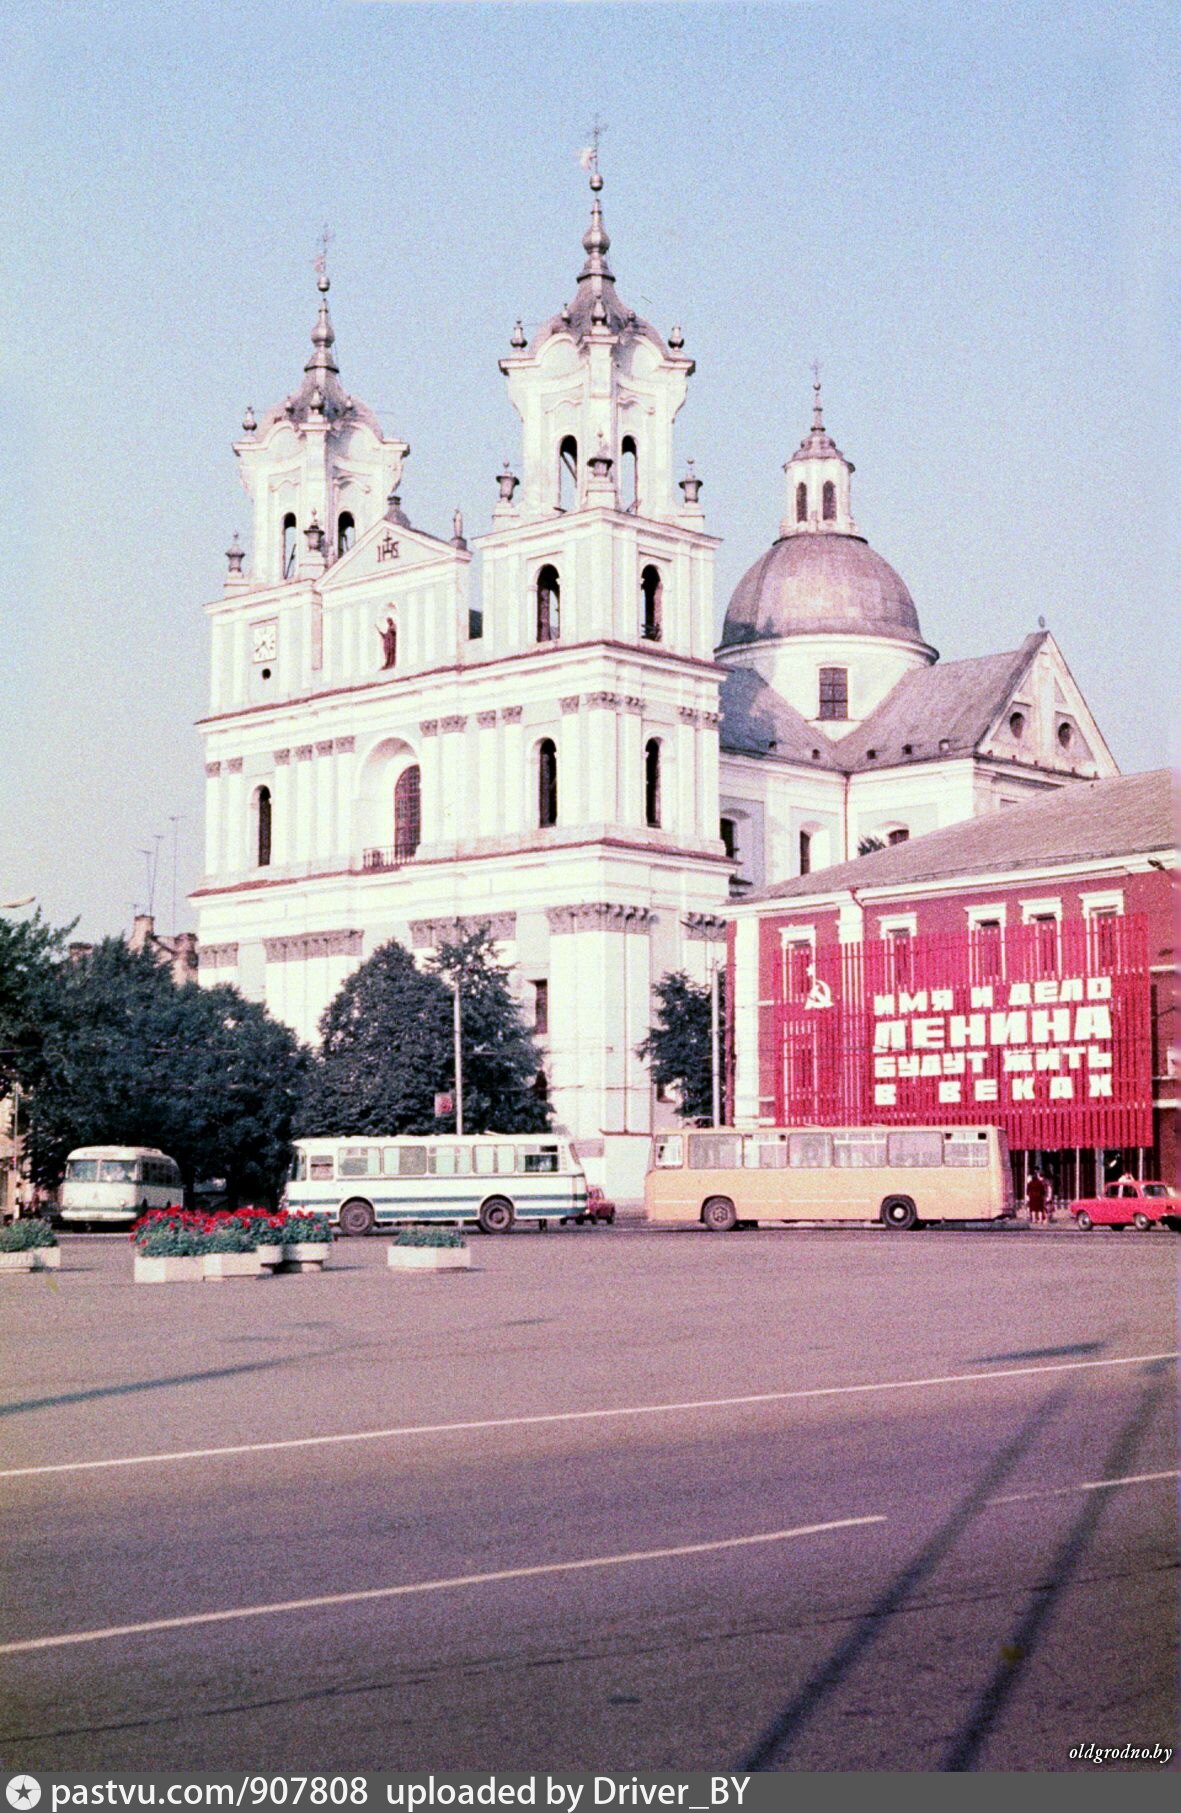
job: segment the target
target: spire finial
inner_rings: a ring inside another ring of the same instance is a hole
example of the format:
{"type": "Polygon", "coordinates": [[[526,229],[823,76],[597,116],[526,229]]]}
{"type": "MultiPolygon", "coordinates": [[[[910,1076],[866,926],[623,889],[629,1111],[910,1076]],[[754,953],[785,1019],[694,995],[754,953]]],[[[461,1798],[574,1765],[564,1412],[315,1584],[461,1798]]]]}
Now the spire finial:
{"type": "Polygon", "coordinates": [[[599,120],[597,114],[590,133],[591,143],[580,152],[579,159],[582,168],[590,173],[589,186],[596,195],[602,190],[603,182],[598,163],[600,139],[606,128],[599,120]]]}
{"type": "Polygon", "coordinates": [[[811,367],[813,374],[813,414],[812,427],[814,432],[824,432],[824,427],[821,394],[821,367],[818,360],[814,358],[811,367]]]}
{"type": "Polygon", "coordinates": [[[319,243],[320,249],[312,262],[318,278],[318,287],[322,294],[327,293],[330,287],[330,281],[327,274],[327,264],[328,248],[335,238],[326,222],[320,234],[319,243]]]}

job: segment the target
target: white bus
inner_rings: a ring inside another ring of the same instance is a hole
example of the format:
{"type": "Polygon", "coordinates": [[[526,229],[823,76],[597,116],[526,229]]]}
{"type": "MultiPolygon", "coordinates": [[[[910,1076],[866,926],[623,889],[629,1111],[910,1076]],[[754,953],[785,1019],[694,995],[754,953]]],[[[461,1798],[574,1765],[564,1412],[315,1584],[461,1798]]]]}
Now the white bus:
{"type": "Polygon", "coordinates": [[[61,1221],[77,1225],[130,1223],[148,1209],[183,1206],[184,1196],[181,1174],[177,1164],[159,1149],[96,1145],[76,1149],[68,1155],[61,1192],[60,1213],[61,1221]]]}
{"type": "Polygon", "coordinates": [[[485,1233],[508,1233],[517,1221],[541,1224],[584,1216],[587,1211],[587,1180],[572,1142],[554,1135],[475,1135],[319,1138],[298,1140],[283,1202],[288,1211],[326,1213],[345,1235],[366,1235],[376,1227],[412,1222],[476,1223],[485,1233]]]}

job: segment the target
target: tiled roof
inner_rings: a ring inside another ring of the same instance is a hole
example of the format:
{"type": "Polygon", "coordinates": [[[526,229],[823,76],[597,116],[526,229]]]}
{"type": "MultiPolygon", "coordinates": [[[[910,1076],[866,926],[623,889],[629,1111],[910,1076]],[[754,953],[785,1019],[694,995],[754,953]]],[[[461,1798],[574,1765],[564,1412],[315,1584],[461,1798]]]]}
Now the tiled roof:
{"type": "Polygon", "coordinates": [[[1153,852],[1172,852],[1178,839],[1172,774],[1166,769],[1094,781],[1071,781],[1028,806],[1005,809],[965,821],[859,858],[746,894],[741,904],[773,899],[784,900],[830,894],[854,887],[859,890],[905,885],[1070,862],[1086,862],[1153,852]]]}
{"type": "Polygon", "coordinates": [[[833,743],[821,732],[810,727],[800,713],[771,688],[753,668],[729,667],[720,688],[721,746],[727,753],[763,756],[768,754],[830,770],[838,767],[833,743]]]}

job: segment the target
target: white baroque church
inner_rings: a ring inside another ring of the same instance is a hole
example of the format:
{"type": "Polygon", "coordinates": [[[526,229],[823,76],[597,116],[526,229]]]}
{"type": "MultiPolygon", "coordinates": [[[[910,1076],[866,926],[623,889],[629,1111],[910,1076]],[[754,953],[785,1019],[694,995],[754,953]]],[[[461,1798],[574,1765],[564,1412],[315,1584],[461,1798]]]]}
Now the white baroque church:
{"type": "Polygon", "coordinates": [[[694,369],[677,327],[665,338],[617,295],[595,167],[584,259],[572,298],[528,342],[519,321],[500,367],[522,425],[521,473],[504,466],[488,532],[475,540],[483,571],[477,594],[459,514],[447,541],[412,525],[398,491],[408,451],[341,382],[325,276],[302,383],[258,421],[248,409],[235,453],[254,512],[249,557],[234,538],[223,595],[207,606],[212,635],[210,712],[200,723],[206,754],[205,873],[196,891],[201,981],[235,983],[308,1040],[348,972],[391,937],[424,954],[458,926],[491,925],[545,1053],[545,1087],[596,1180],[621,1202],[639,1197],[651,1130],[675,1119],[636,1052],[651,1023],[653,986],[672,969],[704,981],[723,953],[726,901],[748,888],[852,857],[866,840],[888,843],[1029,798],[1031,792],[1117,769],[1053,639],[1042,631],[1011,652],[940,664],[902,579],[867,543],[851,516],[850,465],[825,430],[817,385],[811,429],[786,465],[785,509],[776,540],[739,582],[714,648],[713,556],[692,464],[677,478],[672,431],[694,369]]]}

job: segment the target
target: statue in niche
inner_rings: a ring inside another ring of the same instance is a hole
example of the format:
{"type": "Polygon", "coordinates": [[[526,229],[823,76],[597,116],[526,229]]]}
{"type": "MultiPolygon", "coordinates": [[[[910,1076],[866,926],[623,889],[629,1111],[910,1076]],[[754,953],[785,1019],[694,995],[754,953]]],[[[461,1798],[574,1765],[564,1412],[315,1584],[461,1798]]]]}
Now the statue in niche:
{"type": "Polygon", "coordinates": [[[397,655],[397,626],[392,616],[388,616],[385,624],[376,623],[375,628],[382,642],[383,656],[382,665],[384,671],[396,667],[397,655]]]}

